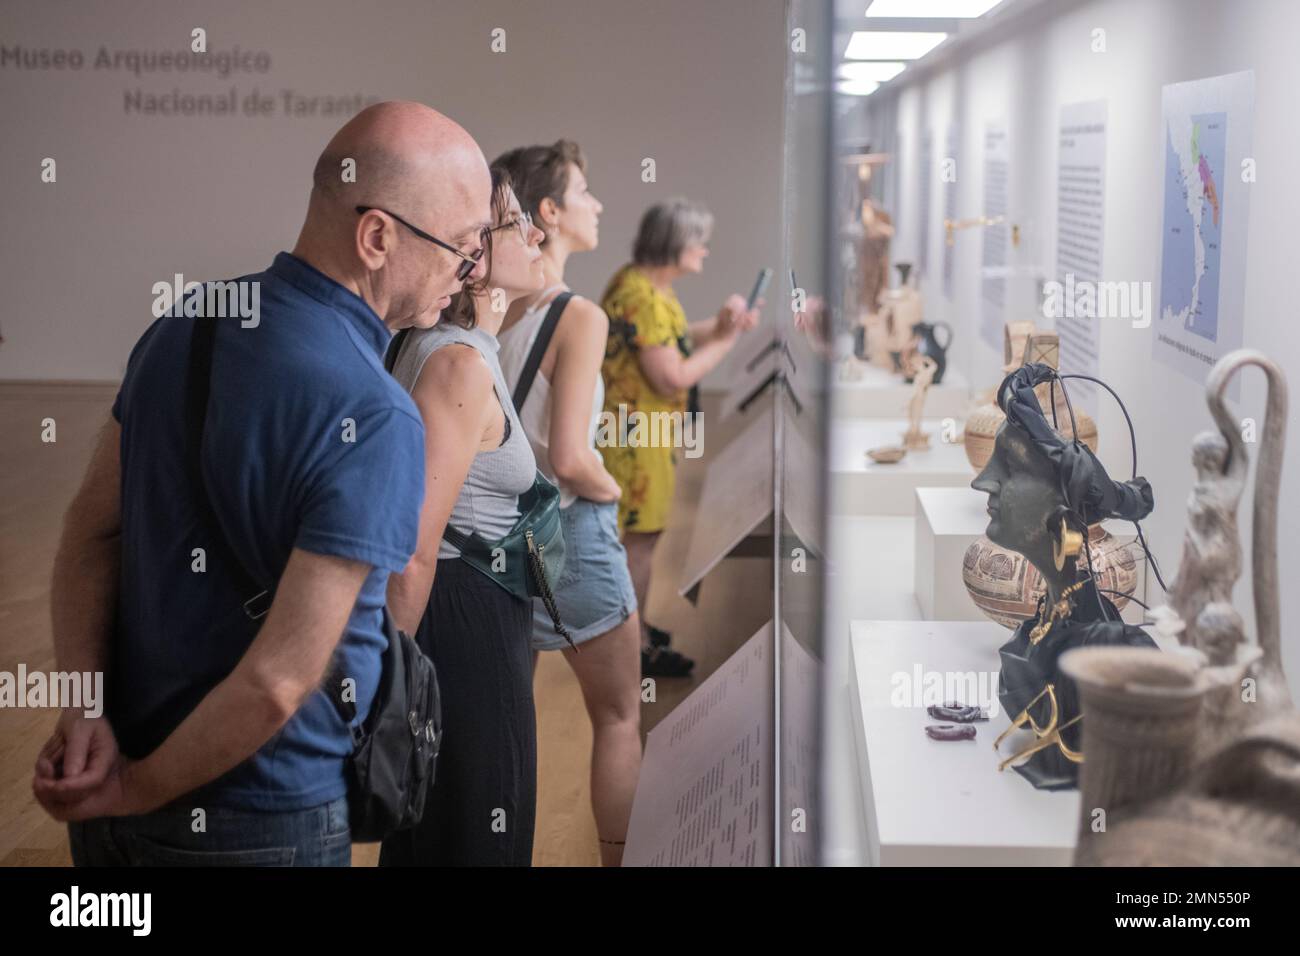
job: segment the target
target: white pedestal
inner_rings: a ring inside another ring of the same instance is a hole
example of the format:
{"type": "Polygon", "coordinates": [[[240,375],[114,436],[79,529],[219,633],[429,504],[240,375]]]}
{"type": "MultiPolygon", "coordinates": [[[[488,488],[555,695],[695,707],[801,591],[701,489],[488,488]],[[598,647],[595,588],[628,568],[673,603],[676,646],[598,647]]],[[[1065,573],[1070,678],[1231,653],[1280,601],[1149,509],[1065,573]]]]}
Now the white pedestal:
{"type": "Polygon", "coordinates": [[[852,620],[917,619],[918,611],[912,589],[913,518],[904,516],[880,517],[842,516],[828,523],[825,598],[822,684],[818,690],[823,699],[821,748],[822,864],[863,867],[868,860],[855,731],[850,627],[852,620]]]}
{"type": "Polygon", "coordinates": [[[941,742],[928,739],[923,728],[934,721],[926,712],[920,688],[906,701],[898,701],[899,687],[931,672],[968,680],[996,699],[997,648],[1007,640],[1009,632],[992,622],[853,622],[851,627],[854,721],[870,861],[877,865],[924,866],[1009,866],[1070,865],[1081,804],[1078,791],[1038,791],[1011,769],[999,773],[992,742],[1010,721],[1000,710],[988,722],[978,723],[974,741],[941,742]]]}
{"type": "Polygon", "coordinates": [[[917,487],[969,485],[975,474],[959,441],[944,442],[944,423],[938,419],[927,418],[922,421],[922,429],[930,434],[930,446],[927,450],[909,451],[901,461],[891,464],[874,463],[865,453],[870,448],[901,445],[908,423],[903,418],[835,420],[831,421],[828,449],[831,472],[831,514],[870,515],[911,515],[915,513],[917,487]]]}
{"type": "MultiPolygon", "coordinates": [[[[837,417],[856,418],[894,418],[906,414],[908,402],[912,395],[913,386],[904,382],[901,375],[854,358],[846,358],[835,366],[835,378],[832,383],[832,414],[837,417]]],[[[932,417],[964,419],[968,413],[971,400],[969,383],[958,369],[951,365],[946,369],[942,383],[929,387],[924,413],[932,417]]]]}
{"type": "Polygon", "coordinates": [[[985,532],[989,518],[985,506],[989,496],[968,487],[918,488],[915,533],[914,587],[923,619],[942,621],[983,621],[987,619],[970,598],[962,580],[962,562],[968,546],[985,532]]]}
{"type": "MultiPolygon", "coordinates": [[[[915,594],[923,619],[939,621],[989,621],[971,599],[962,579],[963,558],[970,544],[985,533],[988,523],[987,494],[968,487],[928,487],[916,489],[916,504],[914,580],[915,594]]],[[[1118,541],[1130,543],[1136,539],[1128,523],[1107,522],[1103,525],[1118,541]]],[[[1123,618],[1131,623],[1141,623],[1144,612],[1140,605],[1130,601],[1122,612],[1123,618]]],[[[1135,596],[1145,601],[1146,587],[1146,565],[1141,562],[1135,596]]]]}

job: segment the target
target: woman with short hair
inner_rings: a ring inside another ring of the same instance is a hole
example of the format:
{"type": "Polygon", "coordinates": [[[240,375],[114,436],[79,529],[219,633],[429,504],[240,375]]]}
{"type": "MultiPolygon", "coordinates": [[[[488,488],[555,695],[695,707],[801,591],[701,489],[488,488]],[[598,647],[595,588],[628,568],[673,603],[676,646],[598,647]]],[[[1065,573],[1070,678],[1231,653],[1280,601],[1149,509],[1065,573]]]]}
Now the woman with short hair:
{"type": "Polygon", "coordinates": [[[586,298],[571,296],[564,277],[569,255],[596,249],[601,205],[587,186],[585,158],[576,144],[562,139],[551,146],[529,146],[510,151],[495,161],[511,174],[521,204],[542,231],[543,290],[515,302],[508,311],[500,333],[502,367],[518,401],[519,380],[532,357],[541,359],[518,411],[541,470],[560,486],[566,551],[565,568],[553,591],[560,615],[577,650],[560,637],[540,601],[534,601],[533,649],[561,651],[578,679],[592,725],[591,796],[603,865],[620,865],[641,760],[638,650],[640,633],[637,604],[617,526],[618,484],[604,467],[593,443],[604,396],[600,374],[609,324],[601,308],[586,298]]]}
{"type": "MultiPolygon", "coordinates": [[[[698,414],[697,385],[735,345],[740,334],[757,323],[759,303],[750,311],[741,295],[732,293],[714,317],[689,323],[672,286],[680,276],[702,272],[713,225],[713,216],[704,205],[681,197],[651,206],[642,217],[633,248],[633,260],[612,278],[601,300],[611,326],[602,373],[605,384],[605,410],[620,422],[634,422],[633,412],[698,414]]],[[[667,524],[674,493],[677,460],[673,447],[631,444],[622,434],[616,444],[600,448],[605,466],[620,485],[619,523],[638,602],[644,608],[650,584],[654,547],[667,524]]],[[[669,647],[670,635],[643,622],[642,673],[648,676],[688,676],[695,662],[669,647]]]]}

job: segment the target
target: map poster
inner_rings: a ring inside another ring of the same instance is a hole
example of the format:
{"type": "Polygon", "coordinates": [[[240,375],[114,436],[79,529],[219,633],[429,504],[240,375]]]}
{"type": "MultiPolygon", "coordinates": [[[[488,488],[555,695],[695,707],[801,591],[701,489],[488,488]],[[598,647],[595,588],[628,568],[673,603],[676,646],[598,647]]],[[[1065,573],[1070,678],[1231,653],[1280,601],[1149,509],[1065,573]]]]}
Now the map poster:
{"type": "Polygon", "coordinates": [[[1202,383],[1219,357],[1242,345],[1250,182],[1254,179],[1253,136],[1254,71],[1248,71],[1167,86],[1162,90],[1163,208],[1158,306],[1153,324],[1153,359],[1202,383]]]}

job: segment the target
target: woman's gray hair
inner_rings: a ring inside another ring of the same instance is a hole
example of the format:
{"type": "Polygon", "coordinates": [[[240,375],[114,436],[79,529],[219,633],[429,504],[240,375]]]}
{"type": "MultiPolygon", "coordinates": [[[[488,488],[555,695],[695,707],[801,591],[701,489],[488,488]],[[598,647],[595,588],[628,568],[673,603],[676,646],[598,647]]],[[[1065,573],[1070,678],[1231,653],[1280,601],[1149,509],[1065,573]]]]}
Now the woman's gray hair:
{"type": "Polygon", "coordinates": [[[702,203],[679,197],[657,204],[647,209],[641,220],[633,247],[633,263],[642,266],[675,266],[687,244],[708,242],[713,226],[713,215],[702,203]]]}

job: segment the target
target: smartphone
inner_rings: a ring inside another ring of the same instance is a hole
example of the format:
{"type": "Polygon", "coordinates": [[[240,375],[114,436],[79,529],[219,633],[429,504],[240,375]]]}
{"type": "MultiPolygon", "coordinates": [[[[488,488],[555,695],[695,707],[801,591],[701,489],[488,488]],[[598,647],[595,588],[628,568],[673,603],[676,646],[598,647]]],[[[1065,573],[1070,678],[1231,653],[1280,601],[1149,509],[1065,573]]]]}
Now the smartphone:
{"type": "Polygon", "coordinates": [[[746,304],[746,311],[750,311],[754,308],[757,301],[764,293],[769,283],[772,276],[772,270],[768,268],[762,268],[757,277],[754,285],[746,304]]]}

